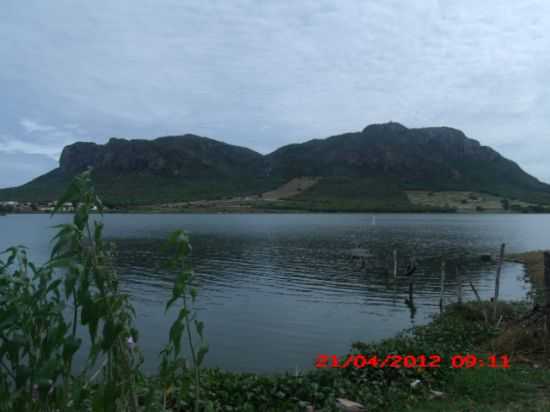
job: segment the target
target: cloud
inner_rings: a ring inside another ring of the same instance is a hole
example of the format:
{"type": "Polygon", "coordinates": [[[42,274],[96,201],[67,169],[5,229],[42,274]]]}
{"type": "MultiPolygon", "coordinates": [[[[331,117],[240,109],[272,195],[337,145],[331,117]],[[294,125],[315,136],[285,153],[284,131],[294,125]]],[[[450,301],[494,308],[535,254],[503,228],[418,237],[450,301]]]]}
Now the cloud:
{"type": "Polygon", "coordinates": [[[549,126],[550,95],[547,87],[550,68],[550,3],[544,0],[504,2],[498,0],[449,2],[434,0],[414,1],[304,1],[296,2],[237,0],[230,2],[182,2],[175,0],[117,1],[99,0],[92,6],[66,0],[52,2],[7,0],[0,18],[0,37],[18,40],[0,43],[0,53],[3,57],[0,82],[7,108],[0,113],[0,132],[11,137],[12,150],[30,150],[56,157],[64,143],[83,138],[104,142],[111,136],[152,138],[162,135],[192,132],[267,152],[287,143],[359,129],[370,123],[396,120],[410,127],[446,125],[462,129],[466,134],[494,147],[536,175],[550,182],[550,167],[538,164],[537,153],[550,151],[549,126]],[[517,151],[529,139],[534,149],[517,151]],[[71,129],[65,125],[77,125],[86,131],[71,129]]]}
{"type": "Polygon", "coordinates": [[[58,127],[50,125],[45,125],[30,119],[24,118],[19,123],[24,132],[16,137],[14,135],[0,134],[0,152],[12,154],[22,153],[39,155],[43,155],[51,158],[57,161],[62,151],[63,147],[74,142],[76,140],[89,140],[85,138],[85,132],[79,125],[73,124],[69,124],[58,127]]]}
{"type": "Polygon", "coordinates": [[[47,132],[54,131],[55,127],[47,125],[43,125],[28,119],[21,119],[20,124],[27,133],[42,132],[47,132]]]}
{"type": "Polygon", "coordinates": [[[23,184],[38,176],[51,170],[56,167],[56,162],[49,157],[37,154],[31,154],[20,152],[9,153],[0,151],[0,188],[11,187],[23,184]]]}
{"type": "Polygon", "coordinates": [[[64,146],[55,145],[51,146],[39,143],[27,142],[7,136],[0,136],[0,144],[1,146],[0,153],[17,154],[19,153],[43,155],[51,158],[55,161],[59,156],[63,147],[64,146]]]}

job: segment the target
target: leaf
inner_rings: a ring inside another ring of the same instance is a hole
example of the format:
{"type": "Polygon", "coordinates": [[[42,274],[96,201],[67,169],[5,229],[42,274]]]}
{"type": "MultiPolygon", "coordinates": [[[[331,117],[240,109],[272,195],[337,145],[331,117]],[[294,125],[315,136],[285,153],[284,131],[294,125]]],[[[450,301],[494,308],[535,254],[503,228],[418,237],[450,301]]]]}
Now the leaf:
{"type": "Polygon", "coordinates": [[[182,322],[176,321],[172,326],[170,330],[169,335],[170,340],[173,344],[176,355],[180,355],[179,354],[181,347],[181,337],[184,330],[184,325],[182,322]]]}
{"type": "Polygon", "coordinates": [[[57,279],[50,284],[47,289],[47,293],[49,293],[53,291],[58,289],[59,286],[62,281],[62,279],[57,279]]]}
{"type": "Polygon", "coordinates": [[[55,214],[62,208],[64,203],[71,201],[80,197],[80,186],[78,183],[78,178],[75,178],[70,184],[65,192],[57,202],[51,215],[55,214]]]}
{"type": "Polygon", "coordinates": [[[200,347],[197,354],[197,366],[200,366],[202,363],[205,356],[208,352],[209,348],[208,349],[208,345],[204,345],[200,347]]]}
{"type": "Polygon", "coordinates": [[[25,384],[27,380],[32,374],[32,370],[26,366],[25,365],[15,366],[15,378],[16,388],[20,388],[25,385],[25,384]]]}
{"type": "Polygon", "coordinates": [[[180,310],[178,318],[178,321],[182,321],[183,320],[190,314],[189,310],[184,307],[180,310]]]}
{"type": "Polygon", "coordinates": [[[52,249],[51,255],[51,259],[60,258],[66,256],[70,250],[70,246],[73,239],[68,235],[61,235],[57,240],[52,249]]]}
{"type": "Polygon", "coordinates": [[[174,295],[173,295],[166,304],[165,308],[165,312],[167,312],[169,309],[178,298],[178,296],[174,295]]]}
{"type": "Polygon", "coordinates": [[[204,323],[201,321],[195,320],[195,325],[197,332],[201,339],[203,338],[204,323]]]}
{"type": "Polygon", "coordinates": [[[96,340],[99,319],[101,315],[101,305],[95,303],[89,299],[85,299],[87,300],[82,302],[81,319],[81,323],[84,325],[88,325],[89,332],[92,343],[95,343],[95,338],[96,340]]]}
{"type": "Polygon", "coordinates": [[[182,232],[183,231],[179,229],[174,231],[169,235],[169,236],[167,240],[169,244],[176,244],[178,238],[182,232]]]}
{"type": "Polygon", "coordinates": [[[97,210],[100,214],[102,214],[104,210],[104,205],[101,199],[97,196],[96,196],[94,200],[94,205],[96,206],[97,210]]]}
{"type": "Polygon", "coordinates": [[[103,350],[108,351],[113,345],[113,344],[123,328],[119,325],[115,324],[112,320],[108,320],[104,323],[102,335],[103,336],[102,347],[103,350]]]}
{"type": "Polygon", "coordinates": [[[94,239],[96,244],[101,244],[102,242],[102,238],[103,224],[98,222],[94,222],[94,239]]]}
{"type": "Polygon", "coordinates": [[[63,359],[66,364],[69,364],[77,350],[80,348],[82,341],[80,338],[72,337],[74,336],[69,336],[65,341],[63,348],[63,359]]]}
{"type": "Polygon", "coordinates": [[[78,207],[74,216],[74,224],[81,230],[83,230],[87,223],[89,218],[89,211],[86,205],[85,205],[78,207]]]}
{"type": "Polygon", "coordinates": [[[12,265],[17,257],[21,248],[24,248],[21,246],[11,246],[1,253],[4,254],[9,254],[5,267],[8,267],[12,265]]]}
{"type": "Polygon", "coordinates": [[[170,234],[167,240],[167,244],[165,248],[166,249],[170,250],[171,248],[175,248],[175,259],[180,260],[188,254],[191,249],[188,236],[186,235],[184,231],[180,230],[176,230],[170,234]]]}

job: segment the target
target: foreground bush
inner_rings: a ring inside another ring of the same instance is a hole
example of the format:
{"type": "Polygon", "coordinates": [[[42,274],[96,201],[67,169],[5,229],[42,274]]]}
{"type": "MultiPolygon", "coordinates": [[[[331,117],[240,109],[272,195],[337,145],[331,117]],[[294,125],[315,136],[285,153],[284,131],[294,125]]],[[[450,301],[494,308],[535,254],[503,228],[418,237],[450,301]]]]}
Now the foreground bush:
{"type": "Polygon", "coordinates": [[[187,238],[182,232],[176,232],[169,239],[170,249],[173,253],[172,266],[178,272],[172,298],[167,305],[167,309],[178,300],[183,302],[178,317],[171,329],[168,343],[162,354],[163,359],[159,373],[158,388],[153,388],[141,372],[142,357],[137,346],[139,335],[134,326],[135,313],[127,295],[121,292],[117,274],[113,267],[111,251],[102,237],[103,224],[89,216],[92,210],[103,211],[102,201],[96,196],[90,180],[90,171],[76,177],[58,204],[71,202],[75,209],[73,223],[58,225],[50,259],[45,265],[38,267],[29,261],[24,247],[13,247],[4,252],[0,265],[0,411],[114,411],[161,410],[166,403],[167,385],[171,387],[180,375],[193,370],[194,407],[198,412],[200,405],[200,365],[207,350],[205,345],[196,347],[190,328],[194,327],[202,340],[203,325],[195,317],[192,305],[197,293],[191,286],[193,273],[185,260],[190,248],[187,238]],[[181,356],[182,339],[185,331],[190,350],[192,361],[187,363],[181,356]],[[77,351],[86,351],[86,363],[78,370],[73,366],[77,351]],[[78,332],[88,332],[89,345],[84,346],[78,332]]]}

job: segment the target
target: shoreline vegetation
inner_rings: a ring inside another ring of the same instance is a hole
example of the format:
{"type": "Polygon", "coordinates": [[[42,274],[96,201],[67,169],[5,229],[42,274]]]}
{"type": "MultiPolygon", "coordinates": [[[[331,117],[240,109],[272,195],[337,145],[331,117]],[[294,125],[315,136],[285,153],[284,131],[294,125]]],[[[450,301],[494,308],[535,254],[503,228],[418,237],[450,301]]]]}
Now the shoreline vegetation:
{"type": "Polygon", "coordinates": [[[168,203],[154,205],[130,206],[131,211],[198,213],[241,213],[245,212],[258,213],[429,213],[550,213],[550,206],[535,204],[486,193],[467,191],[437,191],[405,190],[390,184],[385,185],[372,180],[360,180],[344,178],[321,179],[309,178],[295,178],[275,190],[257,195],[234,198],[168,203]]]}
{"type": "MultiPolygon", "coordinates": [[[[328,178],[312,177],[299,177],[290,180],[268,191],[259,191],[233,196],[223,192],[215,193],[190,193],[181,200],[166,200],[166,196],[155,198],[151,196],[141,197],[134,194],[126,196],[121,193],[107,195],[103,213],[352,213],[458,213],[462,214],[491,213],[511,214],[516,213],[550,213],[550,204],[532,203],[513,197],[506,197],[495,193],[457,190],[443,190],[435,191],[406,188],[390,179],[335,177],[328,178]]],[[[0,202],[0,212],[50,213],[55,205],[55,201],[31,201],[29,197],[26,201],[7,200],[0,202]]],[[[61,207],[60,212],[72,212],[71,204],[61,207]]]]}
{"type": "MultiPolygon", "coordinates": [[[[208,349],[203,338],[204,324],[198,320],[192,304],[199,290],[193,288],[193,272],[186,259],[191,245],[183,232],[175,232],[168,241],[167,252],[173,255],[171,262],[177,274],[171,299],[165,306],[179,311],[162,352],[158,375],[147,376],[142,372],[139,333],[133,326],[134,311],[126,295],[120,291],[118,277],[113,268],[112,252],[103,240],[101,224],[88,221],[94,206],[101,212],[103,205],[94,193],[89,174],[83,174],[75,180],[60,203],[71,202],[75,209],[72,223],[60,225],[54,241],[51,261],[41,268],[29,262],[25,249],[11,248],[0,257],[0,389],[0,411],[111,411],[116,412],[251,411],[404,411],[419,412],[442,411],[550,411],[550,395],[546,389],[550,383],[548,333],[543,329],[546,312],[527,301],[513,303],[484,301],[448,304],[429,324],[406,330],[394,337],[375,342],[354,342],[348,355],[367,355],[383,359],[388,355],[439,355],[443,360],[439,367],[384,368],[377,366],[320,369],[268,375],[230,372],[201,366],[208,349]],[[451,362],[452,356],[472,354],[485,359],[490,355],[510,357],[510,368],[473,367],[453,368],[451,362]],[[89,331],[91,347],[84,370],[75,373],[72,366],[75,354],[82,349],[82,341],[75,336],[77,326],[89,331]],[[182,356],[183,345],[189,346],[188,359],[182,356]]],[[[525,264],[529,277],[536,280],[540,275],[540,259],[538,253],[509,256],[525,264]]]]}
{"type": "Polygon", "coordinates": [[[544,290],[544,253],[548,251],[540,250],[535,251],[531,251],[513,254],[509,254],[506,258],[506,260],[524,265],[527,275],[532,283],[540,290],[544,290]]]}
{"type": "MultiPolygon", "coordinates": [[[[499,205],[495,199],[487,200],[480,196],[478,204],[468,204],[459,206],[454,203],[443,203],[439,200],[435,200],[431,203],[425,198],[430,195],[420,195],[416,192],[417,199],[414,203],[405,205],[397,205],[386,204],[370,205],[361,201],[342,201],[338,199],[317,201],[286,199],[265,199],[250,197],[215,200],[204,200],[158,204],[107,204],[101,212],[105,214],[118,213],[210,213],[221,213],[225,214],[238,213],[295,213],[299,214],[312,213],[377,213],[400,214],[500,214],[550,214],[550,207],[541,205],[527,204],[521,202],[515,203],[510,207],[505,208],[499,205]]],[[[0,215],[13,214],[50,214],[53,209],[53,204],[43,207],[32,204],[25,204],[21,207],[15,206],[0,206],[0,215]]],[[[56,212],[59,214],[75,212],[69,205],[56,212]]],[[[430,191],[432,197],[445,196],[430,191]]]]}
{"type": "MultiPolygon", "coordinates": [[[[550,214],[550,210],[540,211],[525,211],[521,212],[493,211],[488,210],[471,212],[463,212],[452,210],[430,209],[396,210],[358,210],[313,208],[311,209],[302,209],[291,207],[266,207],[258,208],[250,207],[212,208],[208,207],[186,208],[166,208],[162,206],[150,205],[152,206],[145,206],[126,208],[115,208],[108,210],[104,210],[101,214],[250,214],[310,214],[314,213],[323,214],[445,214],[468,215],[525,215],[550,214]]],[[[8,211],[0,211],[0,216],[4,216],[16,214],[51,214],[51,212],[45,211],[8,211]]],[[[55,213],[60,215],[65,214],[73,214],[74,212],[66,211],[55,213]]]]}
{"type": "MultiPolygon", "coordinates": [[[[492,211],[460,212],[452,210],[412,210],[407,211],[401,210],[373,210],[319,209],[273,208],[253,208],[249,207],[225,209],[226,208],[205,208],[207,207],[177,209],[173,210],[155,206],[144,206],[135,208],[117,208],[103,211],[102,214],[313,214],[311,213],[320,214],[445,214],[468,215],[525,215],[550,214],[550,210],[542,212],[512,212],[492,211]]],[[[15,215],[19,214],[24,215],[48,215],[52,212],[42,211],[0,211],[0,216],[15,215]]],[[[58,215],[67,214],[73,214],[74,212],[65,211],[67,212],[57,212],[58,215]]]]}

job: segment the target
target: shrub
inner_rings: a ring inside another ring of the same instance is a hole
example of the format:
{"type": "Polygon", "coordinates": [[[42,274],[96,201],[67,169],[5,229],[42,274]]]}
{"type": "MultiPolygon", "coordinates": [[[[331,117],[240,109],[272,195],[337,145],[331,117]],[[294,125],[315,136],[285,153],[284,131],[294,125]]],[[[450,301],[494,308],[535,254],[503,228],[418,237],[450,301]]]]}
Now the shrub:
{"type": "MultiPolygon", "coordinates": [[[[0,411],[13,411],[57,410],[66,411],[138,411],[142,407],[152,411],[166,405],[166,394],[158,395],[156,390],[141,372],[142,357],[137,345],[140,336],[134,326],[135,313],[128,296],[120,290],[118,276],[113,267],[111,248],[102,240],[103,225],[99,220],[91,218],[91,210],[103,211],[103,204],[95,193],[88,171],[76,177],[58,203],[56,211],[66,202],[72,202],[75,211],[72,223],[58,225],[50,260],[40,268],[30,262],[25,247],[11,247],[2,254],[4,259],[0,261],[0,411]],[[82,341],[76,334],[80,327],[88,332],[90,343],[84,366],[76,373],[73,364],[76,351],[83,350],[82,341]]],[[[181,270],[175,283],[173,297],[166,308],[181,298],[185,304],[171,330],[169,344],[165,350],[161,378],[166,379],[182,375],[187,369],[187,364],[179,354],[183,330],[189,331],[192,308],[185,302],[188,293],[194,301],[197,291],[188,287],[193,273],[184,261],[190,248],[187,237],[180,231],[170,237],[174,255],[173,263],[179,265],[181,270]]],[[[193,356],[193,378],[189,386],[195,385],[195,411],[199,405],[199,368],[207,349],[202,345],[193,356]]],[[[202,337],[202,324],[195,319],[196,327],[202,337]]],[[[189,333],[189,345],[194,345],[189,333]]]]}

